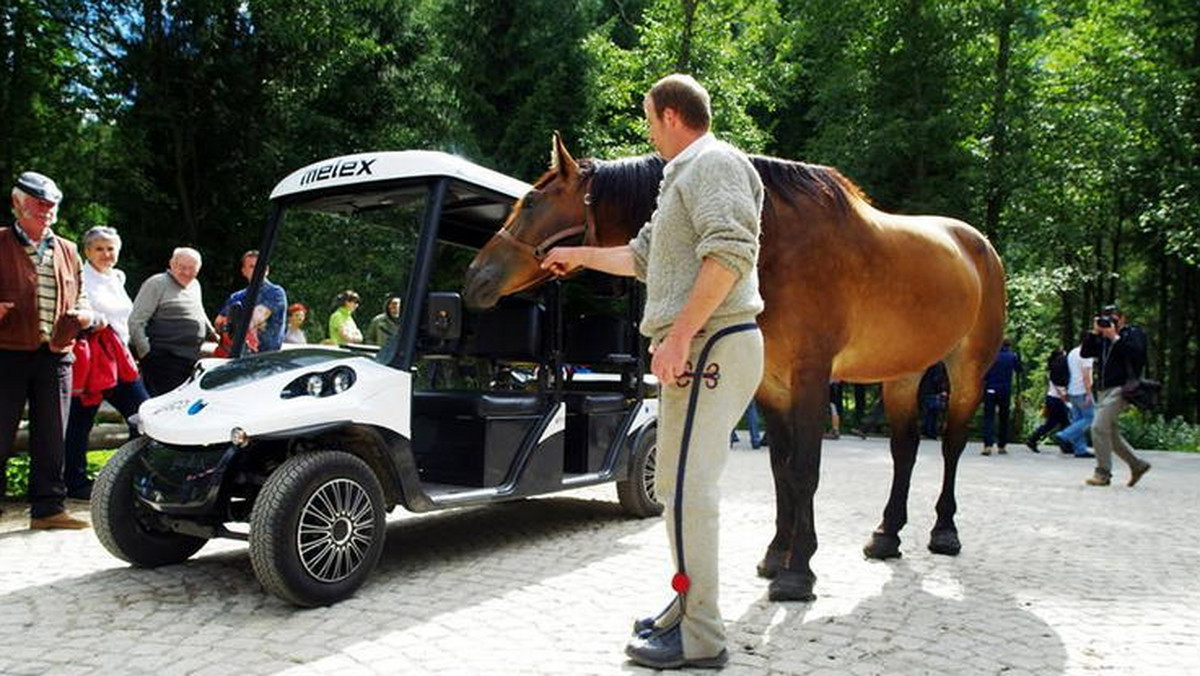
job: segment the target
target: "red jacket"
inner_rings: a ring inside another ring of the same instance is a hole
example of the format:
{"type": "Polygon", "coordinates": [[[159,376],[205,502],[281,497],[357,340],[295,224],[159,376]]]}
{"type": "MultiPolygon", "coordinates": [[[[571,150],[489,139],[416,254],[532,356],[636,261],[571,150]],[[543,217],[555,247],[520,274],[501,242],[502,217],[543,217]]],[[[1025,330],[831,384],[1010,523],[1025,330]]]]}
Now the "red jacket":
{"type": "Polygon", "coordinates": [[[132,382],[139,377],[136,365],[127,347],[111,327],[107,326],[100,330],[86,333],[76,340],[74,347],[75,360],[72,377],[72,396],[80,397],[82,405],[97,406],[103,399],[103,392],[114,387],[119,383],[132,382]]]}

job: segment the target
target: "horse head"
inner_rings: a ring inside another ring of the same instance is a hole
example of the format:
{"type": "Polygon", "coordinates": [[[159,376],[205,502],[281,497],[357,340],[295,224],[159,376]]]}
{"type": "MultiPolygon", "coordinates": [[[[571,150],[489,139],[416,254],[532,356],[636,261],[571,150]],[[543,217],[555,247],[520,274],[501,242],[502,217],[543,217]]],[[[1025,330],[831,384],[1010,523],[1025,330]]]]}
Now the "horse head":
{"type": "Polygon", "coordinates": [[[465,279],[463,297],[469,307],[480,309],[492,307],[502,297],[540,284],[552,276],[541,268],[540,263],[549,249],[560,244],[595,243],[594,226],[588,204],[588,177],[567,150],[560,135],[555,131],[552,146],[550,170],[541,176],[530,191],[517,202],[502,227],[479,252],[468,268],[465,279]]]}

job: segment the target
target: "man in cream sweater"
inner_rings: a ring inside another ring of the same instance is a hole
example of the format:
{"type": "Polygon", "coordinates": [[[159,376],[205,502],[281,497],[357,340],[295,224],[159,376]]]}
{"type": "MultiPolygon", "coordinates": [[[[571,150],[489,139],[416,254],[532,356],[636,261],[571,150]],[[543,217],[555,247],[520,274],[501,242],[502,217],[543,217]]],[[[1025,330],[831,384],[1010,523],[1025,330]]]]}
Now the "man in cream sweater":
{"type": "Polygon", "coordinates": [[[625,651],[634,662],[653,668],[722,667],[728,659],[723,621],[718,606],[717,547],[719,524],[719,479],[727,459],[729,434],[760,383],[763,365],[762,338],[754,319],[764,306],[756,282],[763,186],[747,156],[709,133],[711,116],[708,92],[688,75],[671,75],[654,84],[643,102],[652,144],[667,162],[654,215],[628,245],[617,247],[564,247],[551,250],[542,266],[561,276],[581,267],[640,278],[648,289],[640,330],[652,340],[652,370],[661,385],[656,491],[665,504],[665,517],[676,573],[670,584],[677,595],[659,615],[635,621],[635,636],[625,651]]]}

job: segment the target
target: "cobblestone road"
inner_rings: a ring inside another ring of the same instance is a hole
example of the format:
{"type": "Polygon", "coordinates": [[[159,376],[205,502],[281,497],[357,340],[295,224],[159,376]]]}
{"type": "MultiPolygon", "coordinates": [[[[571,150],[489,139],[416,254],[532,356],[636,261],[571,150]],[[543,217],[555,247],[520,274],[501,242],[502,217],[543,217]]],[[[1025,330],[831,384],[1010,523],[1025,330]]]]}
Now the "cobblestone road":
{"type": "MultiPolygon", "coordinates": [[[[766,452],[738,447],[724,480],[721,575],[732,658],[727,674],[1200,674],[1200,525],[1200,455],[1146,453],[1154,468],[1136,489],[1126,489],[1124,466],[1112,488],[1085,488],[1091,462],[1020,449],[986,459],[971,445],[959,474],[959,526],[965,550],[958,558],[935,556],[925,550],[941,468],[937,449],[924,443],[916,473],[902,560],[866,562],[859,549],[879,517],[888,488],[890,461],[884,440],[827,442],[817,509],[821,546],[814,560],[819,598],[814,603],[770,603],[753,569],[772,532],[773,500],[766,452]]],[[[393,515],[382,564],[357,596],[332,608],[299,610],[263,593],[253,575],[244,543],[212,542],[188,563],[154,570],[130,569],[106,554],[91,532],[29,532],[11,503],[0,538],[0,674],[359,674],[577,674],[646,673],[623,659],[631,620],[666,603],[670,573],[661,522],[621,517],[610,486],[487,508],[422,515],[393,515]]]]}

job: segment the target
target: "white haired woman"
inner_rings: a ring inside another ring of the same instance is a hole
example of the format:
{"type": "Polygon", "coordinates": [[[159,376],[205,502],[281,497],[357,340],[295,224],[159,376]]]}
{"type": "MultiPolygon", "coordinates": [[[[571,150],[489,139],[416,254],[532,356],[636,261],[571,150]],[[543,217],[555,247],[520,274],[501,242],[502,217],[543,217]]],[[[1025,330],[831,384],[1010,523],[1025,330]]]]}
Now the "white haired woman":
{"type": "Polygon", "coordinates": [[[138,434],[136,425],[129,421],[148,396],[128,348],[129,335],[128,320],[133,304],[125,289],[125,274],[116,267],[120,254],[121,239],[115,227],[97,226],[85,232],[82,243],[86,261],[82,270],[82,283],[96,314],[107,321],[107,327],[95,331],[78,341],[81,345],[77,350],[69,418],[65,438],[64,480],[69,498],[90,499],[92,484],[87,475],[86,455],[89,436],[102,399],[108,401],[126,420],[132,438],[138,434]],[[86,352],[80,359],[81,350],[86,352]]]}

